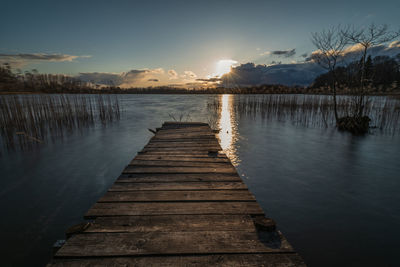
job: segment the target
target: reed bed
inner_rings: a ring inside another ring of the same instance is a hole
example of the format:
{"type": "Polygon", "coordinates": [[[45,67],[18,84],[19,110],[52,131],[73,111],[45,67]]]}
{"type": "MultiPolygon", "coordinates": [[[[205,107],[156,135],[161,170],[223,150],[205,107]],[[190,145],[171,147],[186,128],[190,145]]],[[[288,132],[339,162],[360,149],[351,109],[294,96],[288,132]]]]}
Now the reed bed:
{"type": "MultiPolygon", "coordinates": [[[[311,95],[249,95],[245,96],[241,95],[237,95],[232,102],[232,110],[239,119],[241,116],[254,117],[260,116],[264,120],[275,120],[285,122],[290,122],[296,125],[300,125],[308,127],[335,127],[336,123],[333,110],[333,104],[329,96],[311,95]]],[[[400,129],[400,101],[396,99],[387,97],[369,97],[365,109],[365,114],[371,118],[371,128],[375,128],[390,134],[398,134],[400,129]]],[[[354,113],[353,106],[354,98],[350,96],[339,96],[337,106],[339,117],[349,116],[354,113]]],[[[217,99],[209,103],[207,108],[217,115],[221,107],[221,102],[217,99]]]]}
{"type": "Polygon", "coordinates": [[[97,123],[105,124],[120,119],[120,108],[117,96],[103,95],[19,95],[15,96],[0,96],[0,116],[1,134],[3,141],[7,148],[14,148],[18,146],[23,149],[42,143],[46,142],[49,137],[53,138],[74,130],[95,125],[97,123]]]}

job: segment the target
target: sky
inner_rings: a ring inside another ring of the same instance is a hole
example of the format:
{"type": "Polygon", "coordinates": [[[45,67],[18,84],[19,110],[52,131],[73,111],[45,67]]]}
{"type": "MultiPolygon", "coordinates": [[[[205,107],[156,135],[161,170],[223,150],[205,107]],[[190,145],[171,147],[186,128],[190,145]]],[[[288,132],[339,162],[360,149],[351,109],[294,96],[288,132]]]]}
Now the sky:
{"type": "Polygon", "coordinates": [[[222,74],[228,67],[247,63],[262,64],[295,64],[302,61],[315,49],[310,39],[312,32],[317,32],[338,24],[360,27],[372,23],[389,25],[394,29],[400,28],[400,4],[398,0],[364,1],[338,0],[330,2],[324,1],[267,1],[222,1],[154,1],[54,1],[15,1],[1,0],[0,31],[0,62],[10,62],[14,68],[25,70],[36,69],[42,73],[59,73],[79,76],[83,79],[110,79],[114,83],[136,84],[139,86],[188,83],[222,74]]]}

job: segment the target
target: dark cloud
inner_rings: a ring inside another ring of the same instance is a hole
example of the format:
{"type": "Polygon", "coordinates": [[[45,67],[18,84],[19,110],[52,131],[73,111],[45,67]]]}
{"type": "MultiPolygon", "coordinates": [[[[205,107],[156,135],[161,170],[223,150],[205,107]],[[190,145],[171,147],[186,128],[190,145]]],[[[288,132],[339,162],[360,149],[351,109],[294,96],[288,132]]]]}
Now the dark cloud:
{"type": "Polygon", "coordinates": [[[97,72],[89,73],[80,73],[77,78],[83,81],[98,84],[115,86],[128,87],[145,85],[148,82],[157,82],[160,80],[154,77],[155,76],[163,74],[163,69],[146,69],[144,70],[131,70],[127,72],[121,73],[101,73],[97,72]]]}
{"type": "Polygon", "coordinates": [[[236,67],[232,68],[231,72],[226,74],[221,77],[221,85],[225,87],[242,87],[266,84],[279,84],[291,86],[294,85],[308,85],[314,81],[314,78],[325,71],[317,65],[313,63],[285,64],[269,65],[271,66],[261,65],[256,65],[253,63],[246,63],[236,67]]]}
{"type": "Polygon", "coordinates": [[[271,61],[271,65],[281,64],[283,62],[279,61],[271,61]]]}
{"type": "Polygon", "coordinates": [[[196,79],[196,81],[204,82],[208,82],[213,83],[222,81],[221,80],[221,78],[215,77],[213,78],[208,78],[200,79],[196,79]]]}
{"type": "Polygon", "coordinates": [[[127,72],[126,71],[125,76],[134,75],[145,73],[147,73],[151,71],[149,70],[131,70],[127,72]]]}
{"type": "MultiPolygon", "coordinates": [[[[226,74],[221,77],[221,85],[227,87],[235,87],[250,86],[266,84],[281,84],[290,86],[295,85],[307,86],[311,84],[317,76],[327,71],[319,66],[314,59],[319,52],[315,51],[308,56],[304,54],[300,56],[305,57],[305,62],[290,64],[282,64],[279,62],[270,62],[274,65],[258,65],[251,63],[241,64],[240,66],[232,68],[231,72],[226,74]]],[[[370,57],[383,56],[397,57],[400,52],[400,41],[395,41],[387,45],[381,45],[370,48],[368,54],[372,56],[370,57]]],[[[351,46],[344,51],[344,54],[340,64],[344,65],[359,59],[361,55],[362,48],[358,46],[351,46]]],[[[285,53],[279,53],[282,55],[285,53]]]]}
{"type": "Polygon", "coordinates": [[[72,61],[77,58],[86,58],[91,56],[79,56],[63,54],[54,54],[34,53],[30,54],[26,53],[24,54],[20,53],[22,54],[0,54],[0,63],[8,63],[15,67],[19,67],[24,66],[31,63],[44,62],[59,62],[72,61]]]}
{"type": "Polygon", "coordinates": [[[296,53],[295,49],[290,49],[292,50],[281,50],[271,51],[272,56],[273,55],[287,57],[287,58],[290,57],[294,56],[296,53]]]}
{"type": "Polygon", "coordinates": [[[54,61],[71,61],[79,56],[66,55],[60,54],[0,54],[0,58],[4,59],[23,60],[33,60],[54,61]]]}
{"type": "Polygon", "coordinates": [[[309,53],[305,53],[301,55],[301,57],[306,58],[307,58],[308,54],[309,53]]]}

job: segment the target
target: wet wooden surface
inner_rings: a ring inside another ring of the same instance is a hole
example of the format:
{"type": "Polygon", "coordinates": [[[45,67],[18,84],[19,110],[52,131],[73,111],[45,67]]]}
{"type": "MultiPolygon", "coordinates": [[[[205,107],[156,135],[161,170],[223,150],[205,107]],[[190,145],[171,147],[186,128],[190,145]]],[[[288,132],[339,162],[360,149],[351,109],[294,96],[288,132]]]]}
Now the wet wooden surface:
{"type": "MultiPolygon", "coordinates": [[[[57,251],[48,266],[282,266],[306,266],[301,258],[294,250],[282,234],[273,227],[259,227],[257,221],[266,221],[264,212],[238,175],[235,169],[220,147],[213,130],[206,123],[165,122],[149,142],[128,165],[105,194],[85,213],[85,218],[93,221],[82,224],[81,230],[69,234],[65,244],[57,251]]],[[[81,229],[78,225],[72,229],[81,229]]]]}

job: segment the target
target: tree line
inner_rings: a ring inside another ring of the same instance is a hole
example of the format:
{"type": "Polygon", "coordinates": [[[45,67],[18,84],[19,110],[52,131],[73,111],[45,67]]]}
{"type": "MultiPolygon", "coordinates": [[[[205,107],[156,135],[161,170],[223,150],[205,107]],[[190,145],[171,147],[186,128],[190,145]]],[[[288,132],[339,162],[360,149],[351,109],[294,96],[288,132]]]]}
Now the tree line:
{"type": "Polygon", "coordinates": [[[61,93],[65,92],[78,93],[90,91],[94,88],[89,84],[73,77],[62,74],[51,74],[39,73],[35,68],[30,71],[25,71],[23,74],[21,70],[13,72],[9,64],[5,63],[0,68],[0,92],[16,92],[49,93],[61,93]]]}
{"type": "MultiPolygon", "coordinates": [[[[372,58],[370,54],[367,58],[365,65],[365,84],[368,93],[394,93],[399,91],[400,81],[400,52],[395,58],[387,56],[377,56],[372,58]]],[[[313,88],[327,88],[331,82],[335,77],[338,87],[338,93],[343,94],[351,94],[354,88],[358,86],[358,82],[361,78],[361,68],[362,62],[358,61],[353,61],[347,65],[338,67],[334,71],[330,71],[317,77],[311,86],[313,88]]]]}

